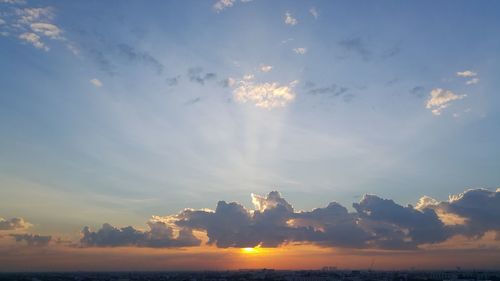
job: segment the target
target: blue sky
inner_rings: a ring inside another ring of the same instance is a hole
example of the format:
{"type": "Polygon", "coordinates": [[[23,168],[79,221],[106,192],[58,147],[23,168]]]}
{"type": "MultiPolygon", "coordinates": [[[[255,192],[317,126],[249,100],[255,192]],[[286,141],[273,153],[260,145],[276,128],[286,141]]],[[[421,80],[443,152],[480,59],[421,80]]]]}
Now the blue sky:
{"type": "Polygon", "coordinates": [[[226,1],[227,7],[214,1],[26,1],[0,1],[0,215],[7,218],[19,216],[30,218],[38,231],[54,233],[77,233],[83,225],[97,226],[107,221],[120,225],[140,225],[153,214],[172,214],[184,208],[214,208],[218,200],[238,201],[250,207],[249,194],[279,190],[298,209],[308,210],[336,201],[348,207],[367,193],[388,197],[403,205],[414,204],[424,194],[441,200],[469,188],[497,189],[500,181],[500,123],[498,87],[500,36],[499,2],[493,1],[378,1],[256,1],[226,1]],[[43,8],[36,14],[26,9],[43,8]]]}

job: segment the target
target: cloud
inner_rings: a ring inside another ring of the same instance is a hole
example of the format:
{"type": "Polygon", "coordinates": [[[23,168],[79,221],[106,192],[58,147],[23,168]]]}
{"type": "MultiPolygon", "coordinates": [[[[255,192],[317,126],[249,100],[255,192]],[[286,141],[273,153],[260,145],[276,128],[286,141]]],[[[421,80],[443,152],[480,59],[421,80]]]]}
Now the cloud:
{"type": "Polygon", "coordinates": [[[220,12],[225,9],[233,6],[236,1],[237,0],[219,0],[214,3],[213,8],[216,12],[220,12]]]}
{"type": "Polygon", "coordinates": [[[51,236],[44,236],[36,234],[10,234],[10,236],[14,238],[16,242],[21,243],[21,242],[25,242],[28,246],[47,246],[50,242],[52,238],[51,236]]]}
{"type": "Polygon", "coordinates": [[[473,189],[450,197],[448,201],[441,202],[426,196],[421,198],[416,207],[411,205],[403,206],[391,200],[372,195],[366,195],[357,203],[353,204],[353,212],[336,202],[331,202],[326,206],[307,211],[297,211],[275,190],[264,196],[251,194],[254,209],[247,209],[241,204],[234,202],[219,201],[215,210],[204,209],[200,210],[186,209],[177,214],[164,217],[154,217],[148,224],[151,230],[143,231],[131,227],[119,228],[106,224],[95,233],[86,228],[82,231],[83,236],[80,242],[83,246],[104,247],[129,246],[148,247],[179,247],[198,246],[202,242],[193,235],[193,231],[205,232],[208,238],[207,244],[221,248],[238,247],[277,247],[291,243],[308,243],[325,247],[406,250],[443,242],[457,235],[463,235],[475,239],[490,231],[500,231],[500,222],[497,217],[500,210],[500,189],[493,191],[482,189],[473,189]],[[174,231],[179,231],[178,236],[173,235],[174,231]]]}
{"type": "Polygon", "coordinates": [[[473,77],[477,76],[477,73],[474,72],[469,70],[465,70],[467,71],[458,72],[455,74],[459,77],[473,77]]]}
{"type": "Polygon", "coordinates": [[[409,93],[413,96],[420,98],[424,97],[425,94],[424,91],[425,90],[424,87],[420,86],[416,86],[409,90],[409,93]]]}
{"type": "Polygon", "coordinates": [[[176,86],[179,82],[180,78],[181,78],[179,74],[178,76],[170,77],[171,78],[166,78],[166,81],[169,86],[176,86]]]}
{"type": "Polygon", "coordinates": [[[188,71],[187,76],[190,81],[200,83],[198,84],[204,85],[206,81],[208,81],[216,79],[217,75],[215,73],[211,72],[204,72],[202,68],[198,67],[194,67],[196,68],[192,68],[188,69],[188,71]]]}
{"type": "Polygon", "coordinates": [[[364,42],[361,38],[357,37],[358,38],[346,39],[339,42],[338,41],[339,46],[343,48],[345,51],[350,52],[357,54],[364,60],[370,60],[372,56],[372,55],[371,51],[367,48],[364,42]]]}
{"type": "MultiPolygon", "coordinates": [[[[51,7],[26,7],[24,8],[14,7],[2,14],[5,18],[3,21],[3,25],[7,27],[8,32],[2,32],[2,34],[7,36],[11,34],[15,36],[24,42],[28,42],[36,48],[46,51],[50,50],[45,39],[55,40],[64,43],[66,46],[73,54],[78,55],[79,51],[75,44],[63,36],[64,31],[54,23],[55,16],[54,11],[51,7]]],[[[5,3],[12,5],[24,4],[24,1],[5,1],[5,3]]]]}
{"type": "Polygon", "coordinates": [[[236,84],[236,80],[233,78],[229,77],[229,78],[224,79],[218,82],[219,85],[224,88],[232,87],[236,84]]]}
{"type": "Polygon", "coordinates": [[[175,237],[174,230],[168,223],[157,217],[152,217],[154,218],[147,223],[150,230],[142,231],[134,228],[130,226],[121,228],[118,228],[106,223],[97,231],[91,231],[89,227],[84,227],[82,231],[82,236],[80,243],[82,247],[109,247],[132,246],[142,247],[161,248],[177,247],[198,246],[201,241],[195,237],[190,229],[181,228],[175,237]]]}
{"type": "Polygon", "coordinates": [[[271,71],[273,67],[270,65],[261,65],[260,68],[261,71],[264,72],[269,72],[271,71]]]}
{"type": "Polygon", "coordinates": [[[277,82],[255,83],[252,77],[248,79],[243,79],[238,82],[236,87],[233,91],[234,97],[237,102],[244,103],[251,103],[258,107],[270,109],[280,107],[284,107],[295,99],[295,93],[293,90],[298,81],[294,81],[286,85],[281,85],[277,82]]]}
{"type": "Polygon", "coordinates": [[[442,242],[448,238],[447,232],[444,225],[435,212],[431,209],[424,208],[419,210],[410,205],[406,207],[401,206],[397,204],[392,200],[384,199],[374,195],[365,195],[359,203],[354,203],[353,206],[356,210],[362,224],[376,234],[372,239],[371,243],[378,248],[413,248],[421,244],[442,242]]]}
{"type": "Polygon", "coordinates": [[[488,231],[500,231],[500,220],[497,215],[500,214],[500,189],[493,191],[485,189],[470,189],[459,194],[450,196],[448,201],[436,203],[438,201],[434,199],[433,204],[429,204],[428,208],[435,210],[440,215],[443,220],[449,220],[450,227],[454,233],[476,238],[483,236],[488,231]]]}
{"type": "Polygon", "coordinates": [[[466,85],[471,85],[479,83],[480,79],[476,77],[475,77],[471,79],[467,81],[466,80],[466,85]]]}
{"type": "MultiPolygon", "coordinates": [[[[218,13],[226,9],[234,6],[237,2],[237,0],[217,0],[212,6],[215,12],[216,11],[218,13]]],[[[251,0],[240,0],[239,2],[243,3],[247,3],[253,1],[251,0]]]]}
{"type": "Polygon", "coordinates": [[[21,230],[26,229],[32,226],[32,224],[19,217],[8,219],[10,220],[4,220],[6,219],[0,217],[0,231],[3,230],[21,230]]]}
{"type": "Polygon", "coordinates": [[[440,115],[442,111],[449,106],[451,102],[455,100],[459,100],[465,98],[466,96],[465,94],[461,95],[456,94],[449,90],[445,90],[440,88],[435,88],[430,92],[430,96],[427,101],[426,108],[431,110],[434,115],[440,115]]]}
{"type": "Polygon", "coordinates": [[[200,97],[196,97],[196,98],[191,99],[185,102],[184,105],[192,105],[197,103],[201,101],[201,98],[200,97]]]}
{"type": "Polygon", "coordinates": [[[162,63],[161,63],[154,57],[150,54],[146,52],[136,50],[131,46],[123,43],[117,45],[117,48],[120,54],[124,55],[126,57],[131,61],[133,61],[143,63],[150,66],[155,69],[158,74],[162,73],[164,67],[162,63]]]}
{"type": "Polygon", "coordinates": [[[13,4],[22,5],[26,4],[26,1],[24,0],[0,0],[0,3],[9,4],[13,4]]]}
{"type": "Polygon", "coordinates": [[[480,80],[477,73],[470,70],[464,70],[466,71],[458,72],[455,74],[459,77],[470,78],[472,78],[466,81],[466,85],[473,85],[479,83],[480,80]]]}
{"type": "Polygon", "coordinates": [[[62,32],[58,27],[52,24],[48,23],[33,23],[29,25],[34,32],[40,33],[50,38],[55,39],[59,39],[62,32]]]}
{"type": "Polygon", "coordinates": [[[293,17],[291,13],[287,11],[285,14],[284,20],[285,24],[293,26],[297,24],[298,24],[298,20],[297,19],[293,17]]]}
{"type": "Polygon", "coordinates": [[[312,16],[316,19],[318,19],[319,15],[319,14],[315,7],[311,7],[309,11],[312,16]]]}
{"type": "Polygon", "coordinates": [[[297,54],[303,55],[307,53],[307,49],[303,47],[298,47],[300,48],[294,48],[293,51],[297,54]]]}
{"type": "Polygon", "coordinates": [[[41,40],[40,36],[37,35],[37,34],[29,32],[27,32],[19,35],[19,39],[20,39],[27,42],[31,44],[35,47],[39,49],[42,49],[46,51],[49,51],[49,47],[46,46],[41,40]]]}
{"type": "Polygon", "coordinates": [[[307,93],[313,95],[328,95],[335,96],[333,97],[339,96],[345,93],[349,90],[347,87],[340,87],[335,84],[332,84],[332,85],[324,87],[315,87],[308,90],[307,93]]]}
{"type": "Polygon", "coordinates": [[[99,88],[103,86],[103,84],[99,79],[95,78],[92,79],[88,81],[90,82],[90,83],[96,87],[99,88]]]}

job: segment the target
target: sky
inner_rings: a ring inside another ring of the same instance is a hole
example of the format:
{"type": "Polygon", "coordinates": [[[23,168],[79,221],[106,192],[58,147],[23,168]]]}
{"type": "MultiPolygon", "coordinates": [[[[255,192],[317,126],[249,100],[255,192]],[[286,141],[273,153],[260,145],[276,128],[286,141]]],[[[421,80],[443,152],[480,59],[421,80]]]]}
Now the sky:
{"type": "Polygon", "coordinates": [[[329,266],[364,269],[376,259],[375,268],[498,268],[500,257],[500,106],[500,52],[499,1],[277,1],[255,0],[173,1],[58,1],[0,0],[0,254],[0,271],[61,270],[118,270],[278,268],[319,268],[329,266]]]}

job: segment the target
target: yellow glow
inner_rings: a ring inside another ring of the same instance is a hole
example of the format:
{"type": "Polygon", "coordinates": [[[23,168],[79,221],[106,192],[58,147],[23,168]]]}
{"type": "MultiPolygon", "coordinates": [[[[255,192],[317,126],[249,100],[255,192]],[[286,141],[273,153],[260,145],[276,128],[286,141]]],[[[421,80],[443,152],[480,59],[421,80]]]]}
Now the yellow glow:
{"type": "Polygon", "coordinates": [[[257,247],[253,248],[248,247],[246,248],[242,248],[241,251],[242,253],[247,254],[255,254],[259,253],[259,249],[257,247]]]}

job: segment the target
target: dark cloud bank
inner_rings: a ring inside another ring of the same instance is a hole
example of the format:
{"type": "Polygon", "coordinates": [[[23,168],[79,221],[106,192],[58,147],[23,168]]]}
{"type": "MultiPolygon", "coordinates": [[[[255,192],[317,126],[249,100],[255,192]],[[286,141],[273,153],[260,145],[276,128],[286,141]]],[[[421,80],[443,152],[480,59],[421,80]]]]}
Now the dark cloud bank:
{"type": "Polygon", "coordinates": [[[500,232],[500,190],[473,189],[451,197],[448,201],[439,202],[429,197],[422,197],[416,206],[402,206],[389,199],[384,199],[374,195],[365,195],[360,202],[352,204],[356,212],[350,212],[343,206],[334,202],[325,207],[306,211],[297,211],[276,191],[271,192],[265,197],[252,194],[252,200],[255,206],[255,210],[248,210],[239,203],[219,201],[215,211],[186,209],[178,214],[161,218],[156,217],[148,223],[149,230],[143,231],[131,227],[117,228],[107,224],[97,231],[92,231],[87,227],[83,228],[81,243],[83,247],[92,246],[103,247],[126,246],[153,247],[184,247],[200,245],[201,241],[192,234],[194,230],[206,232],[209,239],[208,244],[222,248],[235,247],[276,247],[290,243],[310,243],[326,247],[389,249],[403,250],[408,249],[416,249],[421,245],[442,242],[455,235],[464,235],[472,239],[480,238],[488,231],[500,232]],[[180,233],[174,235],[174,228],[180,233]]]}

